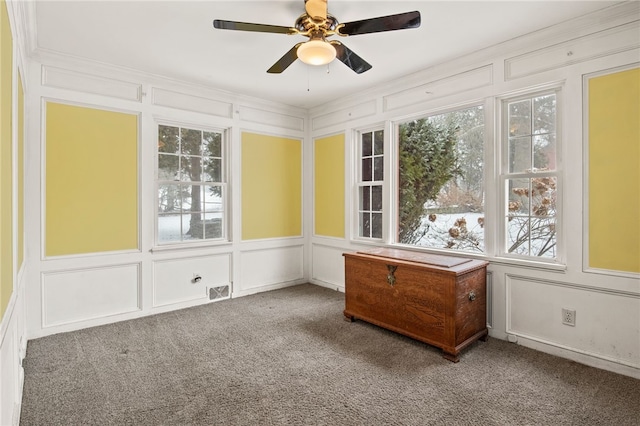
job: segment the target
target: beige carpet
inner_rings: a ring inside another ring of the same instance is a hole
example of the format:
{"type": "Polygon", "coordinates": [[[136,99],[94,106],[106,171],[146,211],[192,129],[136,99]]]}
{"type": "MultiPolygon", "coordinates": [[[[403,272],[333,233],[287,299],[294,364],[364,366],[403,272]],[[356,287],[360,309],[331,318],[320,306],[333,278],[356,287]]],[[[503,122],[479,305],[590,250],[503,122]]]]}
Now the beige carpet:
{"type": "Polygon", "coordinates": [[[33,340],[28,343],[21,425],[445,425],[638,425],[640,414],[640,380],[588,367],[495,339],[476,343],[466,350],[457,365],[442,358],[440,350],[360,321],[350,323],[343,320],[344,294],[308,284],[159,315],[33,340]]]}

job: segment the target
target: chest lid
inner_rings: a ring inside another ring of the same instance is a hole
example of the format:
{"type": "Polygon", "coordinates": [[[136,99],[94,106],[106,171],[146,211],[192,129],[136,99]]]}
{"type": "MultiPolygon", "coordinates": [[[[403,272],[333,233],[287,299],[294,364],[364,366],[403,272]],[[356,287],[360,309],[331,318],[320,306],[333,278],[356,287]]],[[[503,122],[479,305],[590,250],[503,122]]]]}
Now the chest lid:
{"type": "Polygon", "coordinates": [[[359,251],[356,253],[406,261],[444,268],[453,268],[473,261],[470,259],[424,253],[405,250],[386,248],[376,248],[371,250],[359,251]]]}

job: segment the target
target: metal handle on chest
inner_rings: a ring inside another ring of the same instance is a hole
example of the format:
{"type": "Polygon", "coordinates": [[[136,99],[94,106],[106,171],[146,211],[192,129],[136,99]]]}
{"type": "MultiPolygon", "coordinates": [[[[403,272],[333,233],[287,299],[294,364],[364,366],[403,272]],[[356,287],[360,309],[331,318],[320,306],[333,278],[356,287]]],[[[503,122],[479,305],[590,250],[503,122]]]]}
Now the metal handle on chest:
{"type": "Polygon", "coordinates": [[[476,295],[474,291],[471,291],[468,296],[468,298],[470,301],[474,301],[476,299],[476,295]]]}
{"type": "Polygon", "coordinates": [[[398,266],[394,265],[386,265],[389,272],[387,276],[387,282],[388,282],[390,286],[394,286],[394,285],[396,281],[395,272],[398,266]]]}

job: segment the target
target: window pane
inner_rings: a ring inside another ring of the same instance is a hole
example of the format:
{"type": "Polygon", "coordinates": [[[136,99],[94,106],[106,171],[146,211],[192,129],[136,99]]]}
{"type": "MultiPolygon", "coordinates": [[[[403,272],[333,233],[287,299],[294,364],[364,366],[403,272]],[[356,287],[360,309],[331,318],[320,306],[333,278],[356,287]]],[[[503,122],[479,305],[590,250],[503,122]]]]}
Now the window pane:
{"type": "Polygon", "coordinates": [[[372,158],[363,158],[362,161],[362,171],[361,169],[362,177],[362,181],[369,182],[367,181],[372,181],[372,158]]]}
{"type": "Polygon", "coordinates": [[[360,236],[365,237],[371,237],[370,218],[370,213],[368,212],[364,212],[360,214],[360,236]]]}
{"type": "Polygon", "coordinates": [[[531,196],[532,210],[532,215],[539,217],[548,217],[556,215],[556,195],[557,181],[555,177],[540,177],[538,178],[533,178],[531,184],[532,198],[531,196]]]}
{"type": "Polygon", "coordinates": [[[376,155],[383,155],[384,137],[384,132],[381,130],[374,132],[374,150],[373,154],[376,155]]]}
{"type": "Polygon", "coordinates": [[[371,238],[382,238],[382,214],[380,213],[372,213],[371,238]]]}
{"type": "Polygon", "coordinates": [[[182,237],[181,228],[181,215],[177,214],[172,214],[168,215],[158,215],[158,242],[170,242],[181,241],[182,237]]]}
{"type": "Polygon", "coordinates": [[[371,188],[368,186],[363,186],[360,190],[360,210],[366,211],[370,211],[371,207],[370,206],[370,192],[371,188]]]}
{"type": "Polygon", "coordinates": [[[546,134],[542,135],[534,136],[533,141],[533,154],[534,170],[555,170],[556,168],[555,160],[556,156],[556,151],[555,134],[546,134]]]}
{"type": "Polygon", "coordinates": [[[176,155],[160,154],[158,156],[158,180],[178,180],[179,176],[179,156],[176,155]]]}
{"type": "Polygon", "coordinates": [[[204,216],[204,232],[205,238],[222,238],[222,221],[221,214],[217,213],[206,213],[204,216]]]}
{"type": "Polygon", "coordinates": [[[534,117],[534,127],[533,132],[534,134],[555,133],[556,129],[556,97],[554,93],[549,95],[541,96],[533,99],[534,117]]]}
{"type": "Polygon", "coordinates": [[[362,157],[372,156],[372,134],[370,133],[363,133],[361,137],[362,139],[361,143],[362,145],[362,157]]]}
{"type": "Polygon", "coordinates": [[[208,182],[221,182],[222,174],[222,159],[213,159],[203,158],[204,165],[203,172],[203,181],[208,182]]]}
{"type": "Polygon", "coordinates": [[[478,252],[484,252],[484,109],[480,106],[402,123],[399,127],[399,143],[398,232],[397,239],[398,243],[429,247],[478,252]]]}
{"type": "Polygon", "coordinates": [[[177,154],[180,152],[179,139],[179,128],[169,126],[165,126],[159,125],[158,148],[158,153],[170,153],[177,154]]]}
{"type": "Polygon", "coordinates": [[[532,165],[531,156],[531,139],[530,135],[525,137],[513,138],[509,138],[509,173],[515,173],[524,172],[530,170],[532,165]]]}
{"type": "Polygon", "coordinates": [[[202,155],[205,156],[218,157],[222,157],[222,139],[220,133],[208,132],[203,132],[203,151],[202,155]]]}
{"type": "Polygon", "coordinates": [[[525,178],[526,179],[511,179],[507,181],[508,189],[508,211],[510,215],[529,215],[530,197],[530,180],[525,178]]]}
{"type": "Polygon", "coordinates": [[[181,199],[180,186],[176,184],[175,185],[169,184],[167,185],[159,185],[158,190],[158,213],[164,213],[179,212],[181,207],[181,199]]]}
{"type": "Polygon", "coordinates": [[[529,217],[515,217],[509,216],[507,223],[507,241],[508,253],[519,254],[528,256],[530,254],[529,249],[529,217]]]}
{"type": "Polygon", "coordinates": [[[204,236],[204,230],[203,213],[196,213],[182,214],[182,225],[184,234],[182,239],[202,239],[204,236]]]}
{"type": "Polygon", "coordinates": [[[509,103],[508,108],[508,114],[509,136],[514,137],[512,136],[531,135],[531,101],[527,99],[517,102],[509,103]]]}
{"type": "Polygon", "coordinates": [[[202,132],[198,130],[186,129],[182,129],[181,136],[181,150],[183,154],[194,155],[201,155],[202,132]]]}
{"type": "Polygon", "coordinates": [[[202,157],[188,156],[182,156],[180,160],[180,181],[192,181],[197,182],[201,181],[202,177],[202,157]]]}
{"type": "Polygon", "coordinates": [[[374,186],[371,188],[372,196],[372,205],[371,210],[379,212],[382,211],[382,186],[378,185],[379,186],[374,186]]]}
{"type": "Polygon", "coordinates": [[[384,174],[383,165],[383,157],[375,157],[374,160],[374,180],[377,181],[382,181],[383,179],[384,174]]]}
{"type": "Polygon", "coordinates": [[[198,212],[202,211],[203,206],[202,201],[202,186],[198,185],[186,185],[182,184],[183,191],[182,206],[182,210],[187,211],[191,211],[198,212]]]}
{"type": "Polygon", "coordinates": [[[204,212],[223,212],[222,188],[217,186],[204,186],[204,212]]]}

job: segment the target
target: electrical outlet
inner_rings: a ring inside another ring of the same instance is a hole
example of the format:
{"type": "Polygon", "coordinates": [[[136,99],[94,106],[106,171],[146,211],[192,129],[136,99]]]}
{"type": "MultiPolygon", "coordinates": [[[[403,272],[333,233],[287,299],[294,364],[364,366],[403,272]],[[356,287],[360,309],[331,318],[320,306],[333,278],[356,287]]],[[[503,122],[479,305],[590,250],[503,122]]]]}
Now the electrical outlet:
{"type": "Polygon", "coordinates": [[[571,309],[563,308],[562,309],[562,323],[566,325],[573,326],[575,326],[576,316],[576,311],[571,309]]]}

